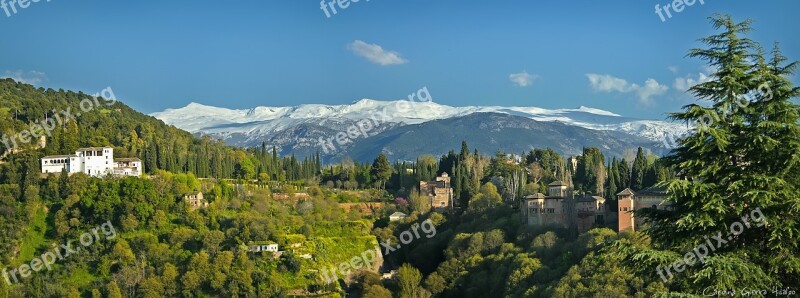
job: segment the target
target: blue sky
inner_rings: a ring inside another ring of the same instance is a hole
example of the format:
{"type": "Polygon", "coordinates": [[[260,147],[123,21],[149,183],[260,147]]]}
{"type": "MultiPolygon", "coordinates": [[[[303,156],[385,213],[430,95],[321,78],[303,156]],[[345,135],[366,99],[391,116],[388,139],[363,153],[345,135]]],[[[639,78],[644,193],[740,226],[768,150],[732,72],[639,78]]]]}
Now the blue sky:
{"type": "Polygon", "coordinates": [[[1,8],[0,76],[20,78],[39,86],[97,92],[110,85],[119,99],[146,114],[195,102],[232,108],[297,105],[306,103],[347,104],[362,98],[401,99],[426,85],[435,102],[450,105],[507,105],[570,108],[589,106],[633,117],[658,119],[692,100],[679,89],[687,82],[700,80],[707,69],[698,61],[684,57],[689,49],[698,45],[696,40],[713,32],[706,18],[715,13],[729,13],[737,19],[752,18],[756,21],[752,38],[768,46],[779,40],[788,57],[800,60],[800,41],[798,37],[800,1],[784,0],[758,2],[709,0],[686,7],[663,22],[655,10],[656,4],[666,6],[670,1],[498,1],[362,0],[327,17],[317,1],[91,1],[41,0],[8,16],[1,8]]]}

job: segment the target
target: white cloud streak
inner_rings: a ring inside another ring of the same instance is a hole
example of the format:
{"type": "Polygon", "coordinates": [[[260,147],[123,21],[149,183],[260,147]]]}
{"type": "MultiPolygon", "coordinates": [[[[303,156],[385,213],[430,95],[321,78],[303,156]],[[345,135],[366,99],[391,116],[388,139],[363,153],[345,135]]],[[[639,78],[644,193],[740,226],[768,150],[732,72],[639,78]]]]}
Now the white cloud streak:
{"type": "Polygon", "coordinates": [[[408,63],[406,59],[401,57],[399,53],[383,49],[380,45],[374,44],[370,44],[360,40],[356,40],[348,45],[349,50],[357,55],[365,58],[371,62],[377,64],[384,66],[391,65],[398,65],[408,63]]]}
{"type": "Polygon", "coordinates": [[[659,83],[654,79],[648,78],[642,86],[632,83],[630,83],[624,79],[605,74],[600,74],[588,73],[586,75],[590,82],[590,86],[594,91],[612,93],[610,92],[627,93],[635,93],[637,96],[640,104],[648,106],[653,105],[653,97],[659,96],[664,94],[668,91],[669,87],[659,83]]]}
{"type": "Polygon", "coordinates": [[[535,80],[539,78],[539,76],[530,74],[525,71],[524,71],[520,73],[514,73],[509,75],[509,80],[513,82],[516,85],[520,87],[526,87],[531,85],[535,80]]]}

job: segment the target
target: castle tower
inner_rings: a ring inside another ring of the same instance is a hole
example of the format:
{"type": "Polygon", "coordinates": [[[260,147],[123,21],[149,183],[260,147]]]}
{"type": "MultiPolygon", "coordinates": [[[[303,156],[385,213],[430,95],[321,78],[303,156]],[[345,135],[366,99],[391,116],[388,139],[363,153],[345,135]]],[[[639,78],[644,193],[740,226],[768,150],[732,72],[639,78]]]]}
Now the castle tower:
{"type": "Polygon", "coordinates": [[[634,216],[635,206],[634,199],[635,193],[631,189],[627,188],[617,194],[618,204],[618,231],[621,232],[627,230],[635,231],[635,220],[634,216]]]}

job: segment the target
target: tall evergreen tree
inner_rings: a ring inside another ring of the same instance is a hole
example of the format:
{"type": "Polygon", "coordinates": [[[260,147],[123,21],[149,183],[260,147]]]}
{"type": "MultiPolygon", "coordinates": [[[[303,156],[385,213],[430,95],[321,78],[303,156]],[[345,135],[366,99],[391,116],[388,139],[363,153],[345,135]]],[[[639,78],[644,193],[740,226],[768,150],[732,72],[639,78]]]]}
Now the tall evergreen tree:
{"type": "MultiPolygon", "coordinates": [[[[712,19],[715,29],[722,29],[721,33],[701,39],[709,48],[692,50],[690,55],[706,61],[717,70],[710,81],[689,89],[697,98],[712,102],[710,107],[694,104],[684,107],[684,111],[672,114],[672,119],[700,123],[694,134],[679,140],[679,146],[665,160],[688,179],[673,179],[666,184],[673,208],[664,210],[644,209],[636,212],[652,222],[652,227],[646,231],[656,243],[677,255],[682,255],[719,237],[715,247],[703,261],[687,265],[686,271],[677,275],[672,290],[690,290],[682,287],[701,289],[707,287],[731,289],[749,288],[766,289],[800,284],[800,177],[800,134],[798,106],[791,101],[800,94],[787,77],[795,72],[796,63],[785,64],[786,59],[776,50],[769,64],[756,52],[757,46],[745,36],[750,30],[750,21],[735,23],[730,16],[718,16],[712,19]],[[754,98],[755,102],[748,101],[742,96],[760,88],[762,92],[754,98]],[[734,223],[740,223],[741,229],[733,233],[734,223]]],[[[631,257],[643,263],[666,265],[663,253],[644,252],[631,257]]]]}
{"type": "Polygon", "coordinates": [[[633,163],[633,166],[631,170],[631,188],[635,190],[639,190],[644,188],[644,180],[647,169],[648,164],[647,159],[643,152],[643,150],[640,146],[637,151],[636,157],[633,163]]]}
{"type": "Polygon", "coordinates": [[[630,188],[631,186],[631,172],[628,161],[624,159],[622,159],[619,164],[620,189],[630,188]]]}
{"type": "Polygon", "coordinates": [[[382,188],[385,188],[385,184],[387,180],[391,177],[392,172],[392,168],[385,154],[381,153],[374,161],[372,165],[371,172],[370,172],[374,180],[379,182],[382,184],[382,188]]]}
{"type": "Polygon", "coordinates": [[[614,165],[615,164],[615,160],[610,162],[608,166],[608,174],[607,183],[606,198],[610,200],[615,200],[615,194],[618,193],[617,184],[617,180],[616,169],[614,165]]]}
{"type": "Polygon", "coordinates": [[[79,129],[77,123],[73,120],[68,120],[65,127],[63,130],[63,133],[61,139],[62,143],[61,148],[64,152],[73,152],[78,149],[80,145],[79,138],[79,129]]]}

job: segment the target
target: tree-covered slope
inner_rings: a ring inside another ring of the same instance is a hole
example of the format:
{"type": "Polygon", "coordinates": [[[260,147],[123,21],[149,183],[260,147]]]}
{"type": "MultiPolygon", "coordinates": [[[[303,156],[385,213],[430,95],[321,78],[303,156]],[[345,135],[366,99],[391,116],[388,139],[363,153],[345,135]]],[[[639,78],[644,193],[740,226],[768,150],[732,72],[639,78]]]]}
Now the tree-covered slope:
{"type": "Polygon", "coordinates": [[[0,152],[5,152],[13,146],[24,152],[33,152],[33,159],[45,155],[72,154],[77,148],[96,146],[114,146],[116,157],[137,157],[143,160],[146,172],[151,173],[158,169],[174,172],[191,172],[200,177],[235,178],[257,178],[262,173],[268,173],[272,179],[298,179],[312,176],[318,171],[319,161],[313,157],[304,163],[292,158],[281,159],[264,148],[248,151],[228,147],[222,142],[203,137],[197,138],[189,133],[164,123],[156,118],[143,114],[112,98],[98,98],[79,92],[39,88],[9,79],[1,79],[0,84],[0,139],[0,152]],[[47,146],[41,150],[34,151],[39,138],[30,138],[29,142],[19,141],[36,129],[30,129],[42,123],[52,123],[54,128],[47,135],[47,146]],[[66,115],[74,115],[74,120],[68,120],[66,115]]]}

